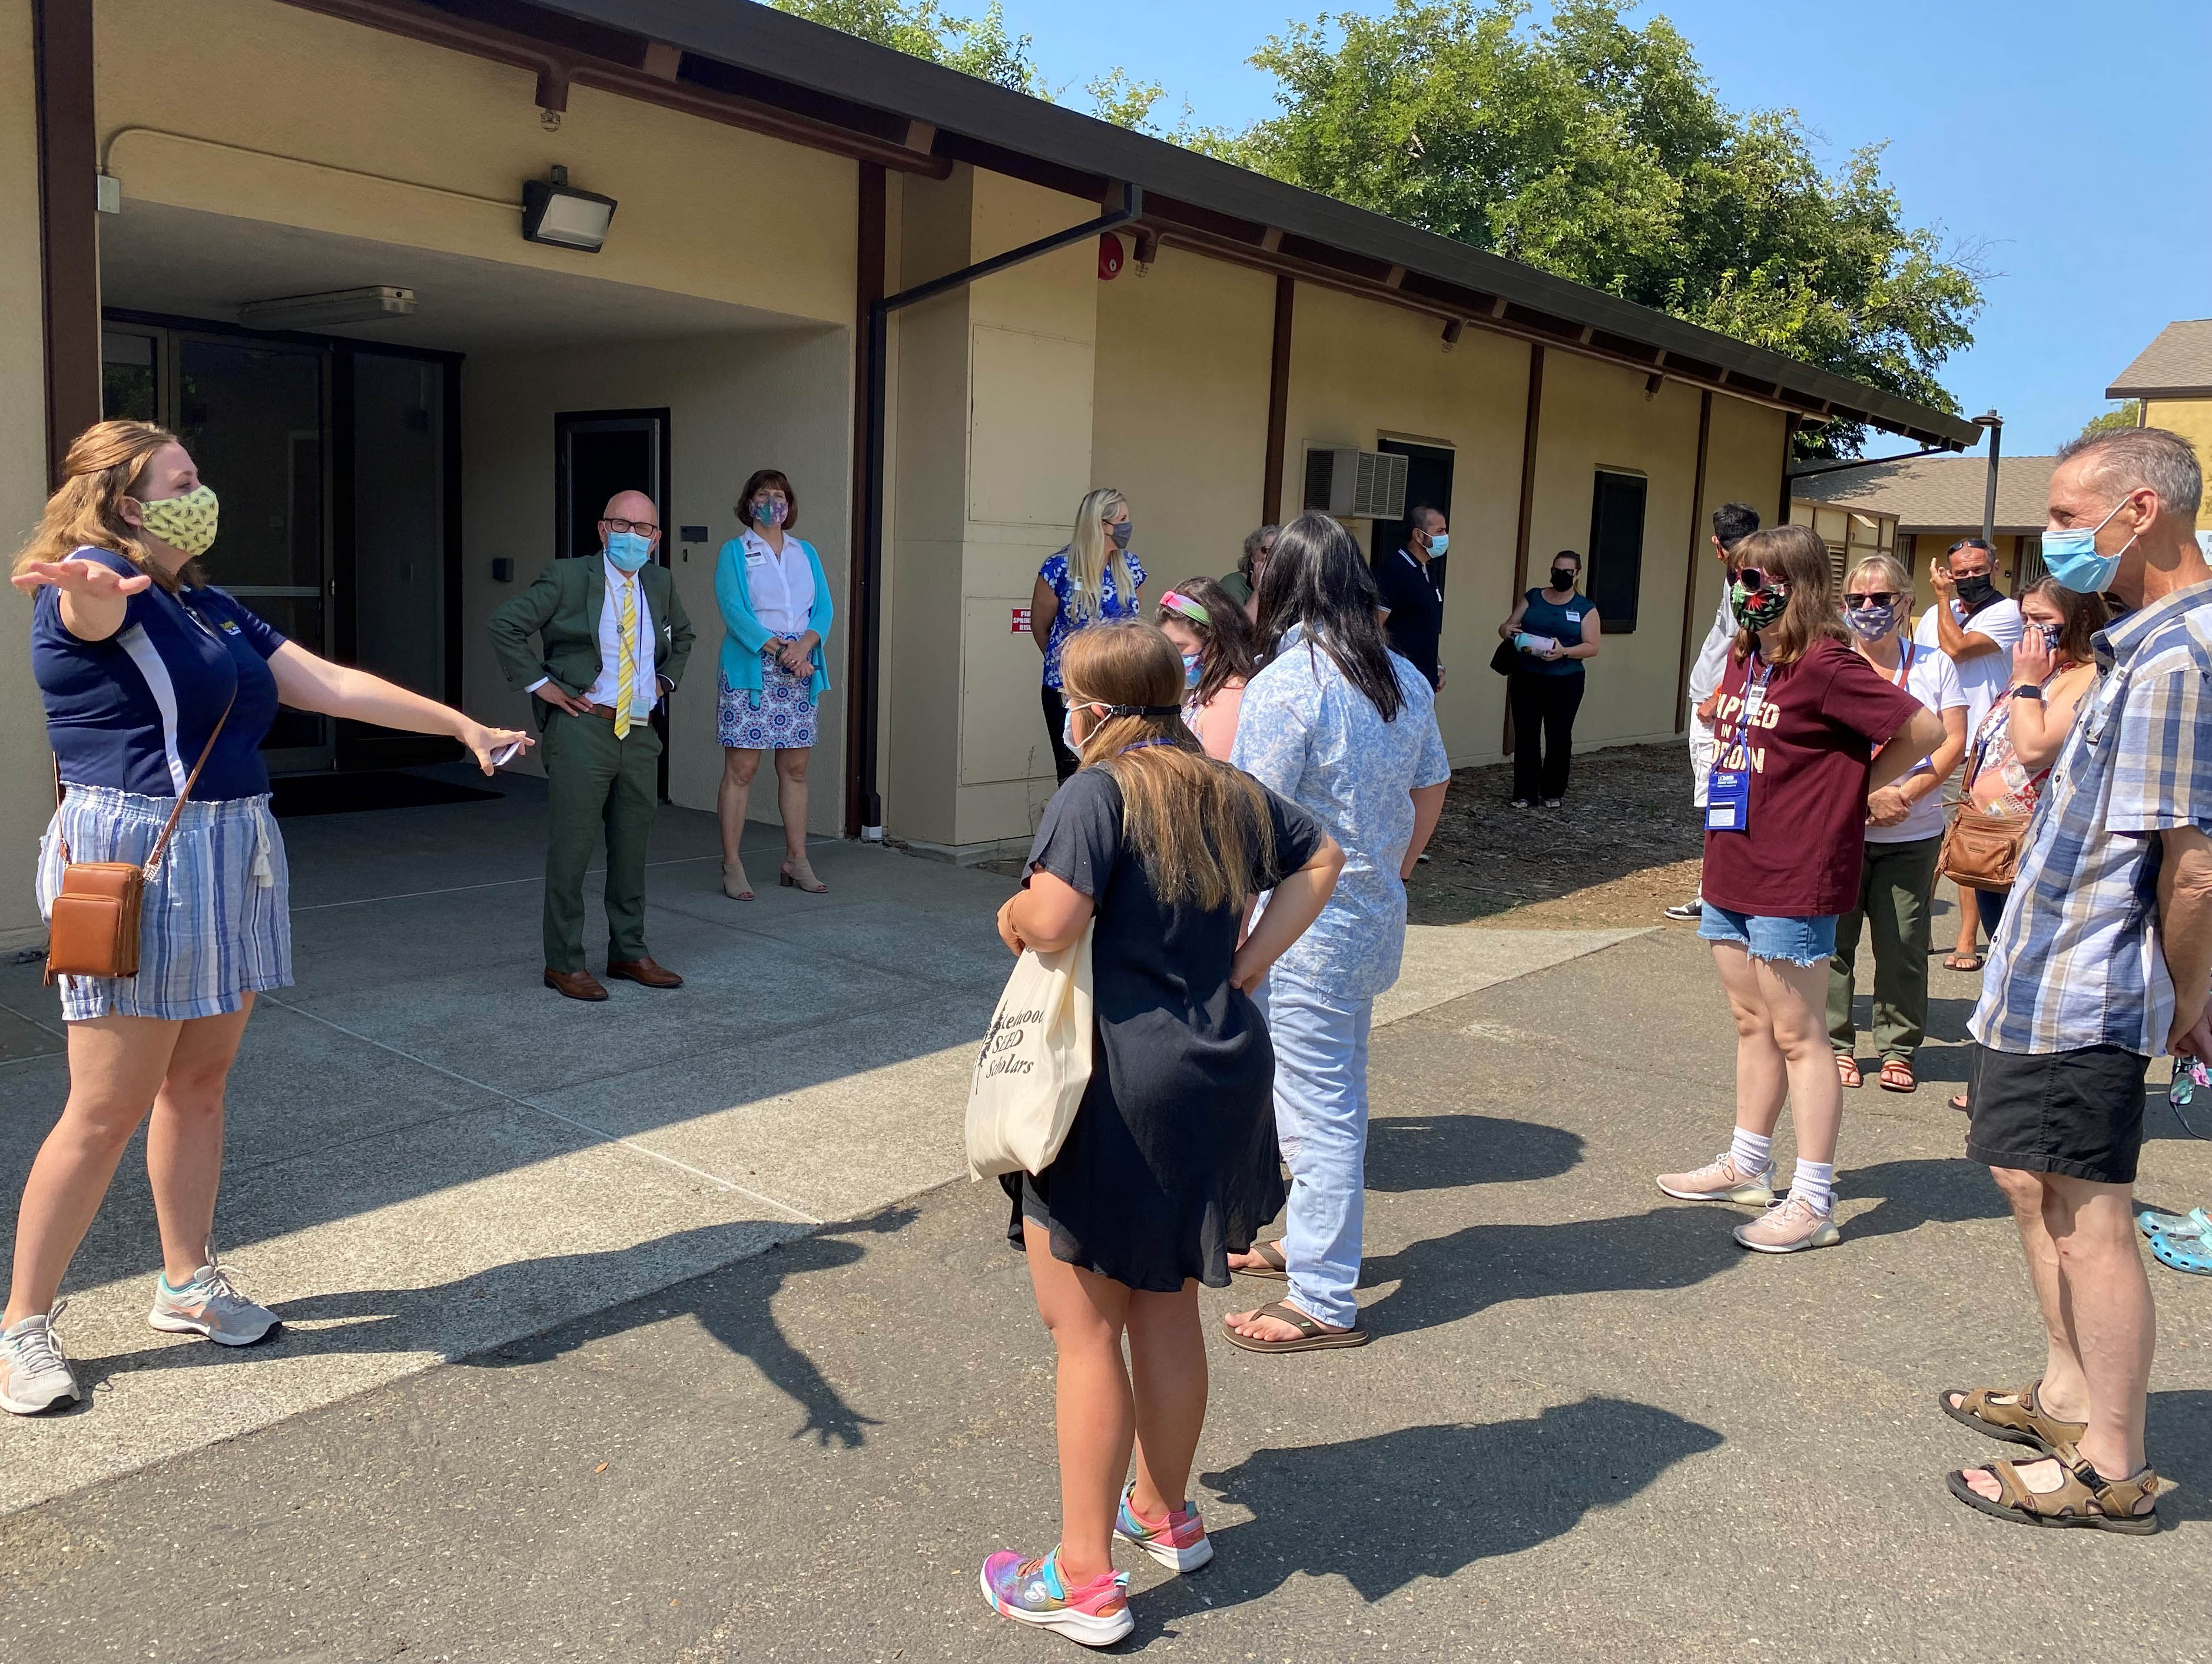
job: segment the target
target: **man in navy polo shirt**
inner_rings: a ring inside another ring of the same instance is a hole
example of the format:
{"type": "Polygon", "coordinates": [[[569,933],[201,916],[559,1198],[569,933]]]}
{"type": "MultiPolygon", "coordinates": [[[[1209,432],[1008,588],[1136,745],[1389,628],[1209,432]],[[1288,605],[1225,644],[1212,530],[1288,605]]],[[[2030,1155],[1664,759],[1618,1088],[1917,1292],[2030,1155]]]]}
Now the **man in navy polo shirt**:
{"type": "Polygon", "coordinates": [[[1409,513],[1401,548],[1377,564],[1375,574],[1381,596],[1386,632],[1391,649],[1417,667],[1434,689],[1441,689],[1444,677],[1439,658],[1443,602],[1431,562],[1445,555],[1449,541],[1446,515],[1434,507],[1417,506],[1409,513]]]}

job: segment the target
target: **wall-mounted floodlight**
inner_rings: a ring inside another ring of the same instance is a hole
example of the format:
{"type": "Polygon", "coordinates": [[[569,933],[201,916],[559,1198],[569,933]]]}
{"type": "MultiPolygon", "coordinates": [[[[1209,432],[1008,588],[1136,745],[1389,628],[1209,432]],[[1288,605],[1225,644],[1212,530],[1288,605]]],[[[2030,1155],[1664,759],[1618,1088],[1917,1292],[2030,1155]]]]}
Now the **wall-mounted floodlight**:
{"type": "Polygon", "coordinates": [[[611,197],[573,188],[568,183],[566,167],[552,167],[550,179],[525,181],[522,233],[526,240],[592,252],[601,251],[617,203],[611,197]]]}

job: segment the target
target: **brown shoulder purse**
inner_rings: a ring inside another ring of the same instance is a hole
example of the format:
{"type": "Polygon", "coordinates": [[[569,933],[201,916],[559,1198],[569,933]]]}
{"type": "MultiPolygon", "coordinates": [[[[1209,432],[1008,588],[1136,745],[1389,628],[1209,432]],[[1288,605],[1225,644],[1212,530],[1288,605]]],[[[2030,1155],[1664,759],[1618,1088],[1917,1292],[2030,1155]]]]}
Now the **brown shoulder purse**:
{"type": "Polygon", "coordinates": [[[1961,789],[1961,802],[1939,848],[1937,875],[1972,890],[1996,892],[2008,891],[2015,884],[2022,848],[2033,817],[2027,815],[1996,816],[1975,810],[1966,794],[1979,771],[1983,748],[1977,744],[1974,762],[1961,789]]]}
{"type": "MultiPolygon", "coordinates": [[[[64,866],[61,886],[52,904],[46,982],[64,975],[109,978],[134,978],[139,968],[142,905],[145,885],[158,870],[186,801],[231,712],[227,704],[143,865],[127,862],[74,862],[65,840],[60,848],[64,866]]],[[[64,793],[57,758],[55,780],[58,809],[64,793]]]]}

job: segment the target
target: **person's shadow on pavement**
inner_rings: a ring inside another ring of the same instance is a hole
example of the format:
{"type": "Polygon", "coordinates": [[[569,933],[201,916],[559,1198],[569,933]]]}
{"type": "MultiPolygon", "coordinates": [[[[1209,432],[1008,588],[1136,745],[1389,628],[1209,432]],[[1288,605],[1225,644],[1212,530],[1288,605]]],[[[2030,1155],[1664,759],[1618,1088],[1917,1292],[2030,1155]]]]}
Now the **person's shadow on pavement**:
{"type": "Polygon", "coordinates": [[[1583,1140],[1577,1133],[1541,1123],[1474,1114],[1377,1117],[1370,1123],[1364,1184],[1370,1191],[1392,1193],[1457,1188],[1471,1185],[1538,1181],[1559,1176],[1572,1169],[1583,1159],[1583,1140]]]}
{"type": "Polygon", "coordinates": [[[1658,1406],[1595,1396],[1546,1409],[1536,1418],[1484,1424],[1424,1424],[1326,1445],[1257,1450],[1234,1468],[1201,1477],[1221,1502],[1250,1511],[1251,1519],[1212,1530],[1218,1557],[1212,1569],[1146,1589],[1132,1602],[1139,1646],[1179,1617],[1264,1599],[1295,1574],[1342,1576],[1367,1602],[1376,1602],[1420,1577],[1448,1578],[1474,1561],[1531,1548],[1571,1531],[1590,1509],[1620,1503],[1642,1491],[1676,1462],[1722,1444],[1719,1432],[1658,1406]]]}
{"type": "MultiPolygon", "coordinates": [[[[670,1256],[679,1265],[730,1252],[761,1228],[755,1223],[698,1227],[626,1248],[506,1262],[448,1283],[425,1288],[351,1290],[281,1302],[275,1309],[289,1326],[343,1319],[327,1327],[288,1327],[252,1350],[294,1357],[435,1350],[439,1341],[419,1319],[455,1303],[494,1312],[547,1313],[553,1325],[540,1333],[452,1358],[464,1368],[511,1368],[549,1362],[604,1336],[687,1314],[732,1353],[750,1359],[766,1380],[799,1405],[806,1419],[790,1436],[851,1449],[866,1444],[866,1429],[880,1424],[851,1406],[807,1354],[793,1345],[774,1317],[773,1299],[790,1277],[853,1265],[866,1253],[858,1237],[901,1230],[916,1217],[913,1208],[893,1208],[866,1218],[769,1244],[761,1253],[582,1316],[569,1318],[545,1302],[546,1291],[579,1281],[603,1285],[638,1256],[670,1256]]],[[[124,1372],[220,1364],[220,1348],[169,1345],[78,1363],[88,1388],[124,1372]]]]}

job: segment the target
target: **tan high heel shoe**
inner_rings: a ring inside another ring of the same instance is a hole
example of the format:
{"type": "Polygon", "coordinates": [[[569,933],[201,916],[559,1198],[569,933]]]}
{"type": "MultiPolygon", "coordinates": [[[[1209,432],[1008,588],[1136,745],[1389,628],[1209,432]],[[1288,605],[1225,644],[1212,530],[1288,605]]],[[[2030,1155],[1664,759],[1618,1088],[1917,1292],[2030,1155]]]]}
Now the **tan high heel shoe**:
{"type": "Polygon", "coordinates": [[[757,899],[741,861],[724,864],[722,870],[722,885],[725,895],[732,900],[750,902],[757,899]]]}
{"type": "Polygon", "coordinates": [[[814,894],[826,893],[828,886],[816,877],[805,858],[802,856],[794,860],[786,860],[781,868],[780,879],[782,886],[797,888],[806,893],[814,894]]]}

